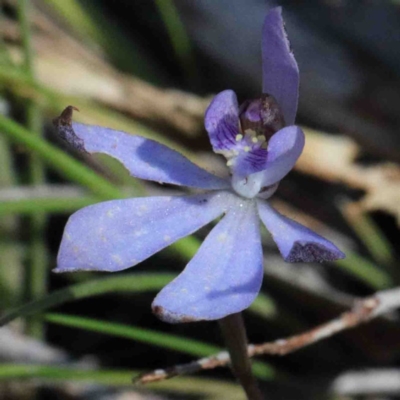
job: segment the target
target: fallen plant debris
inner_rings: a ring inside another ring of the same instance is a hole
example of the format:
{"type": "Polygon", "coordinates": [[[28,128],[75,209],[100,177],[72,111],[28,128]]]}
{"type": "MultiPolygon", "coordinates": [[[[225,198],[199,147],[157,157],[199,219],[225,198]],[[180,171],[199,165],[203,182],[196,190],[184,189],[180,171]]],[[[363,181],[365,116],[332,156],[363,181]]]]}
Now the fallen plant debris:
{"type": "Polygon", "coordinates": [[[350,188],[362,190],[365,194],[358,203],[362,210],[371,211],[380,210],[395,216],[399,225],[400,223],[400,168],[397,164],[386,162],[365,166],[357,162],[356,158],[361,152],[361,148],[350,138],[343,136],[334,136],[322,133],[309,129],[305,129],[306,137],[306,146],[295,167],[297,171],[316,177],[327,182],[346,185],[350,188]]]}

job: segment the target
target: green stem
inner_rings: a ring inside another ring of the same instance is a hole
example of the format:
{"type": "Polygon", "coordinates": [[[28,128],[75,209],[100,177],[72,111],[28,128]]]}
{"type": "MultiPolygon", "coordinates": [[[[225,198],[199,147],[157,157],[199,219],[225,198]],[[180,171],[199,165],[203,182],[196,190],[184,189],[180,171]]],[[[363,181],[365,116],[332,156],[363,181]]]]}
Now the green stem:
{"type": "Polygon", "coordinates": [[[247,337],[244,323],[241,312],[227,316],[219,321],[221,330],[230,355],[231,363],[231,367],[236,377],[242,386],[246,394],[248,400],[263,400],[263,396],[253,375],[250,361],[247,350],[247,337]]]}

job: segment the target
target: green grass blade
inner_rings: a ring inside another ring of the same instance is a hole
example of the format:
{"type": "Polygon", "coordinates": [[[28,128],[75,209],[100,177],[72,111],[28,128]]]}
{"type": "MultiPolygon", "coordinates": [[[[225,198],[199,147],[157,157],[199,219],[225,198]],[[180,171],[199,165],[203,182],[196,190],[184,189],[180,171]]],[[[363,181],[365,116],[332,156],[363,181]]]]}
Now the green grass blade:
{"type": "MultiPolygon", "coordinates": [[[[130,339],[144,343],[149,344],[176,351],[196,357],[201,357],[208,356],[223,351],[223,349],[216,346],[185,337],[170,334],[147,329],[104,321],[68,315],[58,314],[46,314],[45,321],[71,327],[87,330],[109,335],[130,339]]],[[[253,366],[254,372],[259,379],[271,379],[274,375],[273,368],[264,363],[254,361],[253,366]]]]}
{"type": "MultiPolygon", "coordinates": [[[[9,268],[0,268],[0,300],[2,309],[15,305],[16,300],[21,298],[21,276],[23,276],[23,255],[21,249],[22,245],[20,241],[21,239],[18,230],[20,221],[15,215],[5,214],[0,217],[0,265],[7,265],[9,268]]],[[[13,161],[12,150],[8,139],[0,134],[0,192],[5,188],[15,186],[17,181],[13,161]]]]}
{"type": "Polygon", "coordinates": [[[176,56],[180,63],[184,73],[185,73],[188,83],[193,83],[197,75],[197,67],[189,38],[176,8],[173,0],[156,0],[155,3],[161,15],[167,31],[176,56]]]}
{"type": "Polygon", "coordinates": [[[277,316],[277,307],[273,299],[268,295],[264,293],[260,292],[255,300],[250,307],[249,311],[263,318],[269,319],[273,318],[277,316]]]}
{"type": "MultiPolygon", "coordinates": [[[[24,279],[24,296],[27,301],[44,295],[47,290],[48,259],[46,246],[43,236],[46,223],[46,215],[40,210],[35,214],[31,216],[29,222],[29,235],[28,260],[26,267],[24,279]]],[[[22,38],[23,62],[23,67],[27,75],[34,81],[33,51],[32,46],[30,21],[31,5],[28,0],[18,0],[17,7],[20,29],[22,38]]],[[[28,100],[25,105],[27,126],[31,132],[31,135],[38,137],[42,136],[42,114],[39,105],[33,100],[28,100]]],[[[41,159],[34,153],[29,156],[29,173],[30,183],[34,185],[39,185],[44,183],[45,179],[45,171],[41,159]]],[[[39,339],[43,337],[44,328],[41,320],[29,319],[26,322],[26,331],[31,335],[39,339]]]]}
{"type": "Polygon", "coordinates": [[[122,69],[131,71],[134,74],[154,83],[161,83],[162,70],[150,59],[144,46],[140,46],[133,36],[128,37],[118,24],[111,19],[104,15],[104,9],[94,2],[83,2],[75,0],[62,1],[56,0],[45,0],[45,3],[53,9],[81,38],[90,40],[100,46],[117,65],[122,69]]]}
{"type": "Polygon", "coordinates": [[[17,5],[17,10],[22,41],[23,59],[23,67],[29,77],[34,77],[33,62],[33,52],[31,40],[31,32],[29,19],[30,9],[30,4],[29,0],[18,0],[17,5]]]}
{"type": "Polygon", "coordinates": [[[46,213],[69,213],[77,210],[81,208],[98,202],[98,198],[94,196],[79,196],[75,197],[65,197],[43,198],[32,198],[8,200],[0,200],[0,216],[16,214],[27,215],[33,215],[40,211],[46,213]]]}
{"type": "Polygon", "coordinates": [[[2,364],[0,367],[0,380],[21,379],[33,379],[42,378],[54,380],[94,381],[98,383],[113,385],[129,385],[131,381],[132,372],[127,370],[89,370],[80,368],[66,367],[58,367],[54,365],[47,366],[43,365],[17,364],[2,364]]]}
{"type": "MultiPolygon", "coordinates": [[[[92,370],[74,367],[61,367],[54,365],[47,366],[43,365],[15,364],[2,364],[0,367],[0,381],[27,381],[31,380],[37,382],[38,379],[55,383],[58,382],[72,382],[93,383],[115,387],[127,387],[133,390],[132,381],[132,375],[137,375],[142,371],[126,370],[108,370],[104,369],[100,370],[92,370]]],[[[151,384],[146,385],[147,388],[158,391],[176,392],[188,396],[193,396],[206,395],[209,400],[216,400],[224,398],[228,398],[232,400],[242,400],[243,396],[239,386],[225,381],[220,381],[208,378],[188,377],[178,377],[171,380],[166,380],[151,384]]]]}
{"type": "Polygon", "coordinates": [[[197,357],[201,357],[205,355],[210,355],[222,351],[219,347],[211,345],[189,338],[152,330],[129,325],[125,325],[112,322],[93,319],[69,315],[59,314],[47,314],[43,317],[46,321],[60,325],[87,330],[108,335],[129,339],[139,342],[161,347],[167,349],[176,351],[197,357]]]}
{"type": "Polygon", "coordinates": [[[393,285],[392,279],[388,273],[375,264],[369,261],[358,254],[349,250],[346,250],[346,258],[344,259],[335,261],[334,265],[341,268],[358,279],[374,289],[378,290],[390,287],[393,285]]]}
{"type": "MultiPolygon", "coordinates": [[[[176,274],[158,273],[146,273],[140,274],[132,273],[92,280],[88,282],[79,283],[54,292],[44,297],[18,307],[4,315],[0,319],[0,327],[17,318],[37,314],[49,309],[68,302],[109,293],[138,293],[150,291],[158,291],[176,277],[176,274]]],[[[255,313],[271,316],[264,311],[259,311],[260,308],[272,308],[269,304],[265,305],[265,301],[261,299],[261,305],[259,301],[258,297],[249,310],[256,308],[255,313]]]]}
{"type": "Polygon", "coordinates": [[[388,240],[378,226],[370,216],[356,204],[348,202],[341,204],[340,209],[343,215],[358,237],[364,244],[366,249],[367,249],[377,264],[387,265],[391,265],[395,264],[395,257],[393,249],[388,240]]]}
{"type": "Polygon", "coordinates": [[[173,279],[176,276],[172,274],[152,274],[125,274],[104,278],[92,280],[87,282],[76,284],[54,292],[41,299],[36,300],[18,307],[0,318],[0,327],[19,317],[24,317],[39,313],[50,308],[72,301],[95,296],[107,293],[138,293],[159,290],[173,279]]]}

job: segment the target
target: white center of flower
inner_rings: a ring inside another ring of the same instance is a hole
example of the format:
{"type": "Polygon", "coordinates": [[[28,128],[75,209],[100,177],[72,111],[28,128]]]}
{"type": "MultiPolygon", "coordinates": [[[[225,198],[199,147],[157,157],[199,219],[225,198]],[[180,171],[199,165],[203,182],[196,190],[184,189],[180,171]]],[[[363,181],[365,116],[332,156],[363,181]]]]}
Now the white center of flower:
{"type": "Polygon", "coordinates": [[[239,195],[243,197],[251,199],[251,198],[258,197],[265,199],[267,199],[272,196],[275,192],[277,188],[279,183],[273,185],[266,188],[262,188],[262,180],[264,172],[265,171],[261,171],[250,175],[246,177],[239,177],[234,174],[231,181],[233,190],[239,195]]]}

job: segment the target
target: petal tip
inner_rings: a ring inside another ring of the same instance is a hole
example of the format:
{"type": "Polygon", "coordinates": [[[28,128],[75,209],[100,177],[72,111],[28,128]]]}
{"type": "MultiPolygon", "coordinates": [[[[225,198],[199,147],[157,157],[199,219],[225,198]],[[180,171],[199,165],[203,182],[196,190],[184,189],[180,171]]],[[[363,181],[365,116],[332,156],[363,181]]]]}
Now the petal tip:
{"type": "Polygon", "coordinates": [[[339,250],[336,246],[333,248],[329,248],[319,243],[315,243],[296,241],[293,246],[289,253],[285,258],[285,261],[290,263],[301,262],[314,262],[333,261],[345,258],[345,254],[339,250]]]}
{"type": "Polygon", "coordinates": [[[52,271],[52,272],[57,273],[73,272],[77,271],[75,269],[71,269],[60,267],[59,266],[55,268],[52,271]]]}
{"type": "Polygon", "coordinates": [[[208,133],[212,147],[215,151],[232,149],[236,144],[235,137],[239,130],[239,107],[236,95],[234,91],[228,89],[217,94],[212,100],[206,111],[204,120],[205,128],[208,133]]]}
{"type": "Polygon", "coordinates": [[[262,47],[263,69],[263,92],[273,95],[276,99],[282,110],[284,115],[286,124],[291,125],[294,123],[297,109],[299,84],[299,69],[291,48],[284,24],[281,7],[277,7],[270,10],[265,17],[263,26],[262,47]]]}
{"type": "Polygon", "coordinates": [[[152,306],[152,310],[153,314],[157,316],[158,318],[164,322],[172,324],[182,323],[197,322],[201,320],[199,320],[194,317],[182,314],[172,312],[168,310],[162,306],[158,305],[155,305],[153,302],[152,306]]]}
{"type": "Polygon", "coordinates": [[[72,121],[73,111],[79,111],[78,107],[72,106],[67,106],[59,116],[53,120],[53,124],[56,128],[59,135],[63,140],[67,142],[75,149],[79,151],[86,152],[84,142],[81,138],[77,136],[72,126],[72,121]]]}
{"type": "Polygon", "coordinates": [[[280,15],[278,16],[282,15],[282,6],[277,6],[272,8],[268,11],[268,12],[266,16],[266,18],[269,16],[276,14],[274,15],[280,15]]]}

